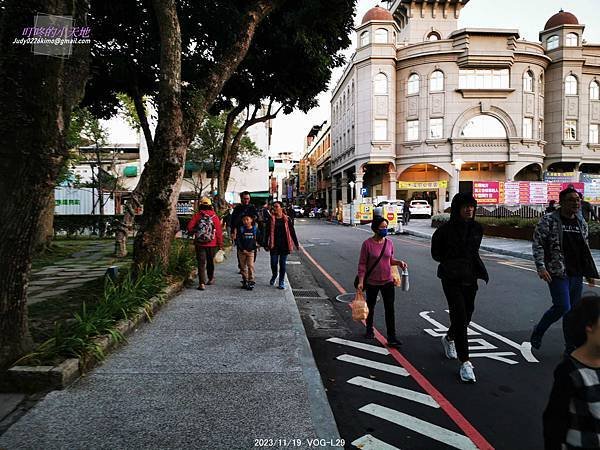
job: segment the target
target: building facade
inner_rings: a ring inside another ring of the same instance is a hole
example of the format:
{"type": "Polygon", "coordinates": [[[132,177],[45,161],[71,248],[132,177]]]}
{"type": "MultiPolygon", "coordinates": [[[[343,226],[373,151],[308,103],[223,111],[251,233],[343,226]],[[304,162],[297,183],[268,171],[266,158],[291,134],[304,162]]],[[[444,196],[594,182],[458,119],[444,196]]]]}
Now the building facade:
{"type": "Polygon", "coordinates": [[[331,162],[333,203],[340,199],[345,203],[351,199],[349,182],[354,181],[355,196],[398,198],[428,198],[436,211],[443,210],[456,192],[472,190],[473,181],[539,181],[545,172],[600,173],[600,156],[596,154],[600,119],[599,85],[600,81],[600,45],[585,44],[583,37],[584,28],[572,14],[561,11],[549,19],[540,35],[540,43],[520,40],[518,30],[472,28],[456,29],[460,12],[470,0],[442,0],[432,3],[419,0],[396,0],[388,10],[377,6],[368,11],[357,29],[357,48],[336,87],[331,102],[331,162]]]}

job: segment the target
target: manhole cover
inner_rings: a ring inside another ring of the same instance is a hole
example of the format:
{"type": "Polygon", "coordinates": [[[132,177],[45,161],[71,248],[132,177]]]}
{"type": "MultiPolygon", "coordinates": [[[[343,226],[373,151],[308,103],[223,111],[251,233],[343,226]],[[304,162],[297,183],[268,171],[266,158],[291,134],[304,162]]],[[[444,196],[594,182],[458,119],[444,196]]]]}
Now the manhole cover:
{"type": "Polygon", "coordinates": [[[355,297],[356,294],[353,292],[349,293],[343,294],[336,296],[336,300],[345,303],[349,303],[353,301],[355,297]]]}
{"type": "Polygon", "coordinates": [[[319,293],[315,290],[305,289],[292,289],[292,291],[295,297],[300,297],[317,298],[321,297],[319,293]]]}

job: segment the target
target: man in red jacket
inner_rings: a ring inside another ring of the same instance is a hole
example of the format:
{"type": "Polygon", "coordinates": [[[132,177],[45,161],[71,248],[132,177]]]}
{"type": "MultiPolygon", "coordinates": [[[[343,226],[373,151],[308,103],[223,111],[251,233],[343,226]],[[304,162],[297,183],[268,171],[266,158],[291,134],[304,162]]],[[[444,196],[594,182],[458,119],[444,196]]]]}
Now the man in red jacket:
{"type": "Polygon", "coordinates": [[[189,233],[194,235],[194,241],[198,267],[199,283],[197,290],[204,290],[206,285],[214,284],[214,257],[218,249],[222,249],[223,245],[223,236],[221,222],[213,209],[211,199],[204,197],[200,200],[199,211],[192,218],[188,224],[187,228],[189,233]]]}

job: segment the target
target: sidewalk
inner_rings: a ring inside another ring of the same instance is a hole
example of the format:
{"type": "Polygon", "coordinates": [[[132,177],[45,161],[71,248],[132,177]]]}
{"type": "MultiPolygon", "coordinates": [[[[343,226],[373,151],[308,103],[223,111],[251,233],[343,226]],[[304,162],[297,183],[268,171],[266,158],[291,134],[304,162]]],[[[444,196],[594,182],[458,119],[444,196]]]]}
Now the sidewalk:
{"type": "MultiPolygon", "coordinates": [[[[491,252],[526,259],[533,261],[532,250],[532,245],[531,241],[494,237],[490,237],[484,236],[480,248],[491,252]]],[[[404,228],[404,232],[410,235],[430,239],[436,229],[431,227],[431,220],[427,219],[417,220],[413,219],[404,228]]],[[[592,249],[591,252],[597,266],[600,267],[600,250],[592,249]]]]}
{"type": "Polygon", "coordinates": [[[217,284],[202,291],[187,288],[159,311],[152,323],[144,324],[121,349],[109,356],[103,364],[64,391],[53,391],[0,437],[0,448],[19,449],[73,449],[78,448],[247,449],[259,446],[284,447],[293,439],[302,440],[295,448],[310,448],[309,439],[336,440],[339,435],[300,317],[291,289],[280,290],[268,285],[270,271],[267,253],[260,252],[257,259],[257,287],[251,292],[240,289],[236,258],[232,255],[216,269],[217,284]]]}

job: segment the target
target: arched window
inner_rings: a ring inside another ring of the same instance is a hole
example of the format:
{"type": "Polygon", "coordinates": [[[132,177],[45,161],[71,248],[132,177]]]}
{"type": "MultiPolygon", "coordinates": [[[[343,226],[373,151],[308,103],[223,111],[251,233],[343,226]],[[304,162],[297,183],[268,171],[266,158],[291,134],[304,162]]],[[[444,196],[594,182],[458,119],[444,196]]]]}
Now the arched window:
{"type": "Polygon", "coordinates": [[[443,91],[444,87],[444,75],[442,71],[436,70],[431,74],[429,82],[429,88],[430,92],[434,92],[443,91]]]}
{"type": "Polygon", "coordinates": [[[420,78],[418,74],[414,73],[409,76],[407,86],[407,94],[415,94],[419,93],[420,87],[420,78]]]}
{"type": "Polygon", "coordinates": [[[589,91],[590,96],[590,100],[599,100],[600,98],[600,86],[597,81],[593,80],[590,84],[590,93],[589,91]]]}
{"type": "Polygon", "coordinates": [[[360,45],[361,47],[365,46],[369,44],[369,33],[368,31],[364,31],[360,36],[360,45]]]}
{"type": "Polygon", "coordinates": [[[380,28],[375,31],[375,35],[374,42],[377,43],[388,43],[388,32],[385,28],[380,28]]]}
{"type": "Polygon", "coordinates": [[[577,79],[574,75],[570,75],[566,77],[565,82],[565,95],[577,95],[578,91],[577,86],[577,79]]]}
{"type": "Polygon", "coordinates": [[[555,35],[551,36],[547,39],[547,50],[551,50],[557,48],[559,45],[559,36],[555,35]]]}
{"type": "Polygon", "coordinates": [[[507,136],[506,130],[502,122],[493,116],[485,115],[478,115],[469,120],[462,129],[460,133],[460,137],[471,138],[506,138],[507,136]]]}
{"type": "Polygon", "coordinates": [[[578,35],[575,33],[568,33],[565,38],[565,46],[568,47],[577,47],[579,43],[578,35]]]}
{"type": "Polygon", "coordinates": [[[530,71],[526,71],[523,75],[523,91],[526,92],[533,92],[533,73],[530,71]]]}
{"type": "Polygon", "coordinates": [[[430,41],[436,41],[441,39],[441,37],[439,33],[435,31],[431,31],[427,36],[427,40],[430,41]]]}
{"type": "Polygon", "coordinates": [[[375,75],[374,80],[374,94],[377,95],[387,95],[388,93],[388,89],[387,76],[383,73],[379,73],[375,75]]]}

